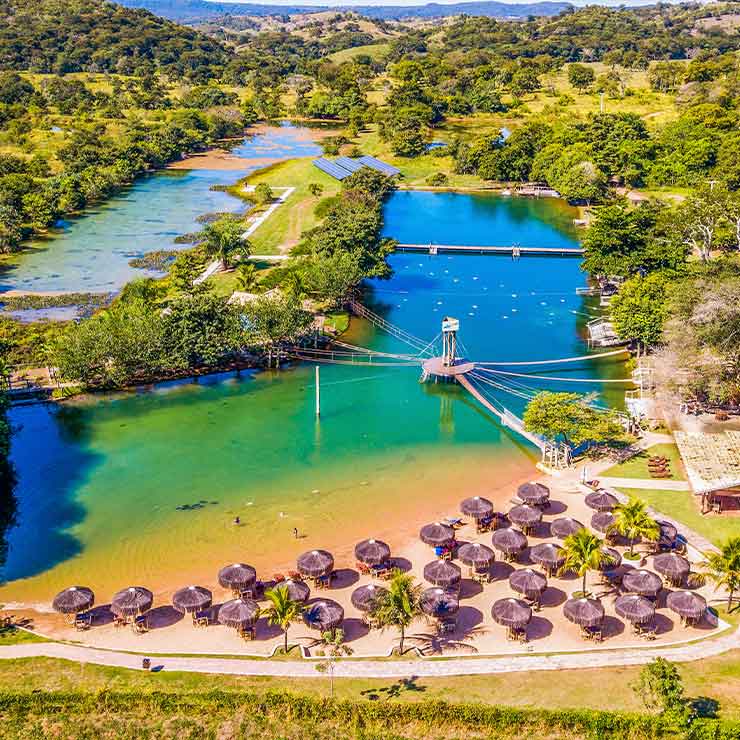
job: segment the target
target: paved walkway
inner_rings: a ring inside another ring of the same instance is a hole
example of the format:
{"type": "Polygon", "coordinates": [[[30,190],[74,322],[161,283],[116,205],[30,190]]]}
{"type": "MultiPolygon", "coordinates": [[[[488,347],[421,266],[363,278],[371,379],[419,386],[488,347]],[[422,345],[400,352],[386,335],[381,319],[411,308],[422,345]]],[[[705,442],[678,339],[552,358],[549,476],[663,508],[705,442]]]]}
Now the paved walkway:
{"type": "Polygon", "coordinates": [[[653,490],[686,491],[690,491],[691,487],[687,481],[664,479],[648,479],[632,478],[610,477],[599,477],[600,484],[604,486],[613,486],[625,488],[653,490]]]}
{"type": "MultiPolygon", "coordinates": [[[[334,673],[336,677],[382,678],[431,677],[496,674],[531,671],[629,666],[646,664],[659,656],[674,662],[689,662],[715,656],[740,647],[740,636],[738,629],[717,638],[696,643],[669,647],[596,651],[551,655],[524,655],[487,658],[455,658],[440,660],[433,659],[409,661],[344,660],[336,663],[334,673]]],[[[152,657],[152,665],[160,670],[215,674],[286,677],[320,677],[315,664],[308,660],[277,661],[208,657],[152,657]]],[[[141,669],[142,656],[60,643],[49,642],[0,646],[0,659],[47,657],[128,669],[141,669]]]]}

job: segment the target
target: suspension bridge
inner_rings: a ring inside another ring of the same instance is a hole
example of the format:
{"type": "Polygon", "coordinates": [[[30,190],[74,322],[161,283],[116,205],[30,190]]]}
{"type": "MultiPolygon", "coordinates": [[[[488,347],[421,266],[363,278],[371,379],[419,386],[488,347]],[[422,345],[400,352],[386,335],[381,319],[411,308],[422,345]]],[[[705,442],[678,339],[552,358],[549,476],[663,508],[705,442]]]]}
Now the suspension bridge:
{"type": "Polygon", "coordinates": [[[432,340],[428,342],[391,323],[354,299],[348,304],[351,311],[409,348],[408,352],[397,353],[377,351],[335,339],[328,347],[293,346],[290,354],[297,359],[317,363],[360,365],[375,367],[417,367],[421,373],[420,382],[456,382],[504,426],[540,449],[543,463],[551,467],[567,467],[570,463],[570,448],[537,435],[526,429],[523,420],[501,401],[501,395],[530,401],[539,391],[535,386],[555,382],[572,383],[633,385],[632,378],[619,379],[547,374],[554,368],[618,357],[630,353],[624,348],[580,356],[532,361],[480,361],[469,359],[464,345],[459,336],[459,320],[450,317],[444,318],[440,333],[432,340]],[[541,374],[535,371],[542,367],[541,374]]]}

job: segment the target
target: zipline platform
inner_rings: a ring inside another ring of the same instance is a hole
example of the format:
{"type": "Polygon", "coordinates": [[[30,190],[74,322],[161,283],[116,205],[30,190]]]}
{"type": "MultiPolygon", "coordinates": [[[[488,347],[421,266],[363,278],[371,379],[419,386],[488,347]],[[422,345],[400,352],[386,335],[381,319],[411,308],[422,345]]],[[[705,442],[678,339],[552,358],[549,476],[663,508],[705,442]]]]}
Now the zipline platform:
{"type": "Polygon", "coordinates": [[[494,254],[520,255],[559,256],[578,257],[583,256],[584,252],[583,248],[555,247],[522,247],[515,245],[504,246],[432,244],[398,244],[395,250],[410,252],[425,252],[431,254],[437,254],[442,252],[453,253],[494,254]]]}

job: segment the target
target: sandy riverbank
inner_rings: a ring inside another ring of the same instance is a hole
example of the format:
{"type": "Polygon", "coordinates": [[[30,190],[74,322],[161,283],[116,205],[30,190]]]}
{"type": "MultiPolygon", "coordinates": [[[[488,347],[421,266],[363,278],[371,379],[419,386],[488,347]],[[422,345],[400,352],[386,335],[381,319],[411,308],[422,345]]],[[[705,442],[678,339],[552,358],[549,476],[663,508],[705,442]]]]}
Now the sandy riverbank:
{"type": "MultiPolygon", "coordinates": [[[[580,579],[572,576],[549,578],[540,611],[535,612],[528,628],[529,643],[525,645],[507,640],[506,630],[492,620],[490,612],[493,601],[516,595],[509,586],[508,577],[514,569],[533,566],[527,548],[516,563],[505,563],[498,552],[493,569],[493,582],[482,586],[466,578],[469,570],[460,563],[463,573],[457,631],[443,637],[436,636],[433,622],[420,618],[408,631],[408,645],[423,649],[426,654],[483,655],[593,650],[594,646],[581,638],[580,629],[566,620],[562,611],[563,605],[573,592],[580,589],[580,579]]],[[[62,617],[48,612],[26,611],[38,631],[55,639],[74,640],[91,646],[140,652],[269,656],[281,642],[281,634],[262,617],[257,623],[257,640],[245,643],[230,629],[216,625],[205,628],[193,628],[189,616],[184,618],[169,605],[170,588],[156,593],[154,609],[150,613],[152,629],[145,635],[135,635],[128,628],[114,628],[106,605],[98,607],[99,625],[84,634],[71,629],[62,617]]],[[[356,571],[351,545],[358,536],[356,527],[350,525],[337,533],[337,540],[345,536],[346,547],[331,547],[335,557],[338,579],[330,590],[313,591],[312,599],[330,598],[341,604],[345,611],[344,630],[356,657],[386,655],[398,641],[395,631],[369,631],[362,621],[362,614],[352,606],[350,599],[353,589],[372,581],[356,571]]],[[[649,642],[633,634],[629,624],[615,613],[614,602],[619,591],[605,586],[595,574],[588,578],[588,588],[602,599],[606,612],[604,627],[605,640],[597,649],[657,646],[680,643],[718,634],[724,626],[705,619],[695,627],[686,627],[665,605],[666,589],[658,597],[656,617],[657,639],[649,642]]],[[[545,481],[551,488],[552,503],[544,513],[544,522],[529,539],[530,546],[546,541],[556,541],[549,531],[549,522],[560,516],[571,516],[587,524],[593,512],[585,506],[583,490],[569,479],[551,478],[545,481]]],[[[391,541],[393,555],[401,567],[410,570],[424,588],[430,586],[423,579],[423,566],[435,559],[432,550],[417,539],[418,526],[425,521],[420,519],[403,530],[403,544],[399,544],[399,535],[391,541]]],[[[291,641],[309,647],[316,634],[299,622],[290,630],[291,641]]],[[[475,541],[490,545],[491,534],[477,534],[469,522],[457,534],[458,542],[475,541]]],[[[508,510],[512,488],[493,494],[497,509],[508,510]]],[[[214,604],[220,604],[231,595],[217,586],[214,590],[214,604]]],[[[709,585],[699,590],[709,600],[717,597],[709,585]]],[[[455,515],[457,506],[450,506],[439,514],[455,515]]],[[[648,557],[644,566],[651,568],[652,558],[648,557]]],[[[623,567],[625,571],[633,566],[627,562],[623,567]]],[[[283,572],[293,568],[289,562],[283,572]]],[[[262,570],[261,578],[270,577],[262,570]]]]}

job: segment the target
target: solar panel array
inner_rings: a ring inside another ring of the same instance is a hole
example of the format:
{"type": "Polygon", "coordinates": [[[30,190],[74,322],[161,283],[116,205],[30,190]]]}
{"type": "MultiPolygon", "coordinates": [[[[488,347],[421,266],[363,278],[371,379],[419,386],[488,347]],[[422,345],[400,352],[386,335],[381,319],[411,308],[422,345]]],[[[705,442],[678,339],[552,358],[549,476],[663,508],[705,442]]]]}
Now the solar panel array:
{"type": "Polygon", "coordinates": [[[339,157],[334,162],[322,157],[313,161],[314,166],[337,180],[341,181],[358,171],[364,166],[368,167],[390,177],[396,176],[400,174],[400,170],[377,159],[371,156],[366,155],[356,159],[345,157],[339,157]]]}
{"type": "Polygon", "coordinates": [[[400,175],[400,170],[373,157],[368,155],[366,155],[359,158],[357,161],[364,165],[369,167],[391,177],[400,175]]]}

